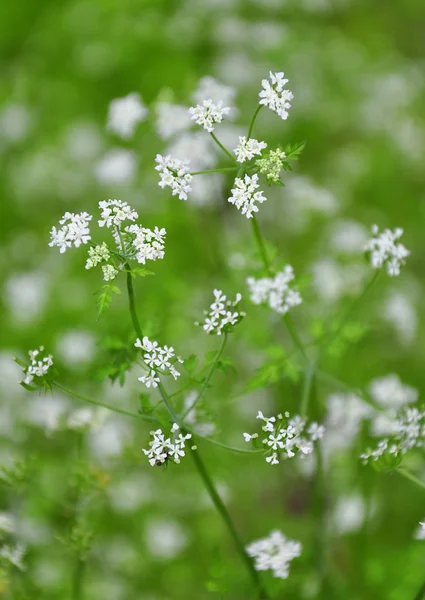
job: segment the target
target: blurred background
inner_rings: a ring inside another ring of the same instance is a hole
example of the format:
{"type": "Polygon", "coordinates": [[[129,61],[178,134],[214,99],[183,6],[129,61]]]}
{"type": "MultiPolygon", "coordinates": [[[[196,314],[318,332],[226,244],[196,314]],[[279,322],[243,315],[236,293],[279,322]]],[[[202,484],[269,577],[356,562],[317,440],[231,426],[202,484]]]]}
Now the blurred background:
{"type": "MultiPolygon", "coordinates": [[[[403,241],[412,253],[399,279],[381,276],[323,367],[342,384],[318,382],[315,416],[327,424],[329,436],[324,442],[325,485],[319,498],[314,461],[290,461],[272,469],[262,458],[233,454],[204,442],[199,446],[246,543],[278,529],[304,545],[303,555],[293,561],[287,581],[264,576],[274,598],[413,600],[425,577],[425,541],[418,540],[418,522],[425,519],[425,492],[394,473],[379,473],[361,464],[358,456],[381,427],[349,390],[361,386],[386,407],[418,402],[425,382],[424,312],[425,124],[425,4],[419,0],[366,1],[356,0],[75,0],[27,2],[20,0],[0,5],[0,178],[1,242],[0,464],[4,466],[0,491],[0,527],[3,544],[24,543],[26,571],[14,568],[1,575],[0,594],[12,598],[71,598],[125,600],[250,599],[250,582],[227,534],[206,495],[189,458],[177,467],[151,470],[140,450],[147,445],[149,427],[113,414],[97,414],[86,427],[75,427],[76,410],[85,406],[57,392],[43,396],[28,393],[19,386],[20,373],[11,359],[43,344],[54,355],[60,381],[79,392],[136,411],[141,402],[137,368],[128,372],[123,386],[109,380],[118,354],[125,355],[133,336],[124,293],[97,322],[94,292],[102,283],[97,272],[84,270],[85,252],[80,247],[62,255],[48,246],[49,232],[66,211],[96,213],[99,200],[117,197],[133,205],[145,227],[167,227],[166,259],[154,264],[155,275],[135,282],[140,319],[160,343],[173,345],[182,357],[217,350],[218,341],[193,325],[210,303],[213,287],[244,295],[247,316],[226,350],[229,364],[206,397],[197,421],[223,442],[242,447],[241,431],[255,431],[257,410],[297,412],[302,383],[298,362],[285,356],[292,350],[290,340],[267,311],[249,304],[245,278],[260,268],[248,221],[226,202],[232,179],[224,175],[200,176],[187,203],[158,188],[154,160],[157,152],[190,159],[197,170],[227,165],[204,131],[186,121],[183,108],[200,101],[212,87],[234,107],[229,117],[215,132],[231,150],[245,131],[258,101],[261,80],[271,71],[284,71],[295,97],[287,122],[263,109],[255,126],[255,136],[273,146],[306,140],[305,151],[283,187],[265,189],[268,201],[260,207],[260,226],[280,261],[293,264],[305,301],[293,316],[304,340],[321,333],[324,321],[339,313],[361,292],[371,273],[360,252],[372,226],[404,228],[403,241]],[[139,93],[149,112],[131,140],[122,140],[105,129],[109,102],[132,92],[139,93]],[[81,596],[71,596],[76,536],[93,532],[81,596]],[[75,490],[84,491],[75,532],[75,490]],[[81,429],[85,428],[85,463],[81,459],[81,429]]],[[[419,456],[411,467],[425,480],[425,465],[419,456]]],[[[192,394],[190,388],[175,401],[181,405],[192,394]]]]}

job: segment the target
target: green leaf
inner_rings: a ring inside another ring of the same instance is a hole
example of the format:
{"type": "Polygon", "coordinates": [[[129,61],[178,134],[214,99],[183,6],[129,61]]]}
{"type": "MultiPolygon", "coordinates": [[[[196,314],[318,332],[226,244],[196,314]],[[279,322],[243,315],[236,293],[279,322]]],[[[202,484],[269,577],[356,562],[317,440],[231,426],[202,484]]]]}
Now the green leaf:
{"type": "Polygon", "coordinates": [[[111,282],[102,286],[96,291],[97,297],[96,302],[98,310],[97,317],[98,321],[102,313],[112,304],[113,294],[121,295],[120,289],[111,282]]]}
{"type": "Polygon", "coordinates": [[[305,147],[306,143],[305,141],[301,142],[300,142],[292,144],[288,144],[285,149],[285,152],[287,159],[294,160],[298,160],[305,147]]]}
{"type": "Polygon", "coordinates": [[[186,360],[185,358],[184,364],[183,362],[185,368],[188,373],[193,373],[195,370],[197,361],[197,357],[195,354],[191,354],[186,360]]]}

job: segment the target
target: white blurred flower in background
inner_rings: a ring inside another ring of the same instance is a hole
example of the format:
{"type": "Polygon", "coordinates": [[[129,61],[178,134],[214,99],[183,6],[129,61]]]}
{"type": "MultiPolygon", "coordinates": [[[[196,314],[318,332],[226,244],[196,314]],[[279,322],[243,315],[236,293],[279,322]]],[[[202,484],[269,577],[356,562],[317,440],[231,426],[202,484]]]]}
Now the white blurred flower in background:
{"type": "Polygon", "coordinates": [[[59,335],[56,340],[55,353],[66,365],[73,366],[79,366],[90,362],[94,355],[96,347],[96,343],[94,335],[90,331],[76,330],[69,330],[59,335]]]}
{"type": "Polygon", "coordinates": [[[3,141],[12,144],[16,144],[25,140],[25,139],[29,134],[34,124],[34,116],[31,110],[24,105],[15,103],[3,105],[0,110],[0,146],[3,141]]]}
{"type": "Polygon", "coordinates": [[[168,560],[173,558],[182,552],[184,548],[188,545],[188,538],[186,532],[178,522],[164,519],[157,518],[151,519],[146,523],[145,540],[147,549],[150,554],[156,558],[164,560],[168,560]]]}
{"type": "MultiPolygon", "coordinates": [[[[167,140],[178,134],[180,134],[191,128],[192,124],[188,111],[188,107],[182,105],[165,102],[159,102],[156,106],[156,129],[159,135],[163,140],[167,140]]],[[[166,154],[171,154],[175,157],[175,153],[166,151],[166,154]]],[[[188,158],[190,161],[190,157],[182,157],[182,158],[188,158]]]]}
{"type": "Polygon", "coordinates": [[[110,103],[108,111],[107,129],[125,139],[132,137],[138,123],[144,120],[147,116],[148,110],[142,102],[139,94],[135,93],[131,93],[124,97],[115,99],[110,103]]]}
{"type": "Polygon", "coordinates": [[[131,184],[135,177],[137,164],[135,154],[130,150],[118,148],[113,148],[106,153],[100,160],[95,163],[94,170],[94,175],[97,181],[101,184],[107,186],[111,184],[131,184]]]}
{"type": "Polygon", "coordinates": [[[21,325],[26,325],[35,321],[42,316],[46,307],[50,291],[50,279],[47,273],[35,270],[30,272],[12,274],[6,281],[3,292],[3,298],[10,315],[15,322],[21,325]]]}
{"type": "Polygon", "coordinates": [[[409,296],[405,293],[396,290],[392,290],[386,300],[383,309],[380,313],[383,319],[387,321],[393,328],[398,338],[399,342],[405,345],[411,344],[415,338],[418,326],[418,318],[416,309],[409,296]]]}
{"type": "Polygon", "coordinates": [[[366,514],[365,502],[360,494],[352,494],[339,497],[335,505],[331,519],[333,524],[338,532],[341,534],[357,531],[360,529],[364,521],[366,514]]]}

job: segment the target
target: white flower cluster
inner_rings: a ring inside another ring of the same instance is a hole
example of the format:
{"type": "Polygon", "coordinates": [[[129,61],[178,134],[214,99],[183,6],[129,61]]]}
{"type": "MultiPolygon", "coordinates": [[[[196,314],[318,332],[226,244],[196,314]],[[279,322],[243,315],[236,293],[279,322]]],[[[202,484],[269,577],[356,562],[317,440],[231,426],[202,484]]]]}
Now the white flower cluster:
{"type": "Polygon", "coordinates": [[[41,378],[45,376],[48,372],[50,368],[53,364],[53,359],[52,355],[45,355],[44,347],[40,345],[39,349],[31,350],[28,352],[31,362],[25,371],[25,377],[23,383],[28,385],[33,382],[35,377],[41,378]]]}
{"type": "MultiPolygon", "coordinates": [[[[324,435],[325,429],[323,425],[313,422],[307,427],[307,423],[306,419],[299,416],[295,416],[291,418],[289,413],[279,414],[275,417],[265,417],[261,411],[259,411],[256,418],[266,422],[262,429],[264,433],[262,442],[266,447],[267,454],[266,458],[266,462],[273,465],[279,464],[279,457],[290,458],[294,457],[297,453],[301,453],[301,456],[311,454],[314,448],[314,442],[321,439],[324,435]]],[[[244,441],[249,442],[253,439],[258,438],[258,434],[253,434],[243,433],[244,441]]]]}
{"type": "Polygon", "coordinates": [[[101,219],[97,221],[99,226],[108,228],[115,227],[120,228],[124,221],[129,220],[134,222],[138,217],[138,213],[134,210],[133,210],[129,204],[123,201],[115,199],[104,200],[99,202],[99,207],[101,210],[101,219]]]}
{"type": "Polygon", "coordinates": [[[147,388],[151,387],[156,388],[160,382],[160,374],[166,375],[170,374],[175,380],[180,376],[180,372],[174,366],[175,362],[184,363],[180,357],[176,356],[174,348],[166,346],[162,347],[155,341],[152,342],[147,336],[144,336],[142,341],[138,338],[135,343],[135,347],[140,348],[143,352],[143,361],[149,369],[149,374],[138,378],[138,380],[145,384],[147,388]]]}
{"type": "Polygon", "coordinates": [[[289,80],[284,78],[284,73],[280,72],[274,73],[270,72],[270,81],[266,79],[262,79],[262,90],[259,94],[260,100],[259,104],[266,106],[279,115],[282,119],[286,120],[288,116],[288,110],[291,106],[291,101],[294,97],[292,92],[284,88],[284,87],[289,80]]]}
{"type": "Polygon", "coordinates": [[[110,104],[108,114],[107,129],[117,134],[123,138],[130,138],[133,134],[136,127],[139,122],[144,120],[148,112],[147,108],[142,104],[139,93],[131,93],[125,97],[114,99],[110,104]]]}
{"type": "Polygon", "coordinates": [[[209,99],[203,101],[202,105],[199,104],[194,107],[189,107],[189,114],[192,120],[211,133],[214,129],[214,124],[222,122],[224,115],[229,114],[231,108],[223,106],[223,101],[221,100],[216,103],[209,99]]]}
{"type": "Polygon", "coordinates": [[[255,165],[259,168],[260,172],[265,175],[268,181],[276,183],[279,182],[280,174],[282,168],[282,164],[286,157],[286,153],[279,148],[275,150],[271,150],[268,155],[262,158],[256,160],[255,165]]]}
{"type": "Polygon", "coordinates": [[[234,185],[236,186],[231,190],[232,196],[228,198],[228,202],[235,205],[238,210],[248,218],[252,218],[254,213],[258,212],[258,207],[255,203],[262,203],[267,200],[262,191],[257,191],[259,187],[257,174],[250,176],[246,174],[244,178],[235,178],[234,185]]]}
{"type": "Polygon", "coordinates": [[[253,277],[248,277],[246,281],[251,293],[251,301],[256,305],[267,303],[271,309],[281,314],[285,314],[292,308],[302,303],[302,299],[298,291],[294,290],[289,287],[289,283],[294,279],[294,272],[291,265],[286,265],[282,271],[276,274],[274,278],[268,277],[257,279],[253,277]]]}
{"type": "Polygon", "coordinates": [[[210,306],[209,311],[204,311],[205,316],[206,314],[205,320],[202,324],[203,329],[209,334],[221,335],[224,332],[228,331],[234,326],[240,322],[245,315],[245,313],[237,309],[237,307],[242,297],[239,293],[236,296],[234,301],[228,300],[221,290],[213,289],[214,301],[210,306]]]}
{"type": "Polygon", "coordinates": [[[102,244],[94,247],[90,247],[88,251],[89,258],[87,259],[85,267],[88,270],[96,266],[101,262],[109,260],[110,254],[107,244],[104,241],[102,244]]]}
{"type": "Polygon", "coordinates": [[[375,449],[369,449],[364,453],[360,457],[365,463],[378,460],[385,455],[390,455],[398,457],[415,448],[421,448],[425,447],[425,410],[420,411],[416,408],[405,408],[399,414],[393,424],[392,431],[392,435],[379,441],[375,449]]]}
{"type": "Polygon", "coordinates": [[[300,556],[302,549],[302,545],[300,542],[287,539],[281,531],[273,530],[268,537],[257,540],[246,546],[246,550],[249,556],[255,559],[254,568],[259,571],[271,570],[276,578],[286,579],[289,574],[290,561],[294,558],[300,556]]]}
{"type": "Polygon", "coordinates": [[[146,260],[155,260],[162,259],[165,254],[164,250],[165,246],[165,241],[166,231],[164,227],[160,229],[156,227],[152,230],[148,228],[141,227],[135,224],[125,228],[125,232],[134,236],[132,244],[136,252],[135,257],[138,262],[145,265],[146,260]]]}
{"type": "Polygon", "coordinates": [[[60,253],[64,253],[66,249],[72,246],[78,247],[82,244],[87,244],[91,238],[90,234],[89,223],[93,217],[86,212],[74,213],[66,212],[58,223],[63,226],[59,229],[53,226],[50,234],[51,240],[49,244],[50,247],[58,246],[60,249],[60,253]]]}
{"type": "Polygon", "coordinates": [[[380,234],[377,224],[372,227],[373,237],[367,242],[364,248],[366,252],[370,253],[371,266],[375,269],[380,269],[385,265],[389,276],[399,276],[401,265],[405,264],[405,260],[410,253],[403,244],[397,242],[403,233],[403,229],[397,228],[393,231],[386,229],[380,234]]]}
{"type": "Polygon", "coordinates": [[[260,141],[253,138],[248,139],[244,136],[239,136],[239,143],[234,152],[236,156],[236,160],[241,163],[243,163],[248,160],[250,160],[256,155],[261,155],[263,148],[264,150],[267,146],[266,142],[260,141]]]}
{"type": "Polygon", "coordinates": [[[104,281],[111,281],[115,279],[119,272],[120,271],[113,266],[114,265],[108,264],[102,266],[102,270],[103,276],[104,281]]]}
{"type": "Polygon", "coordinates": [[[153,438],[149,443],[149,450],[142,449],[144,454],[148,457],[149,462],[151,466],[159,466],[165,464],[168,460],[172,460],[176,463],[180,463],[180,458],[185,456],[185,442],[193,436],[190,434],[183,435],[182,433],[176,434],[179,429],[178,424],[174,423],[171,429],[172,437],[165,438],[165,436],[161,429],[154,431],[150,431],[153,438]]]}
{"type": "Polygon", "coordinates": [[[173,195],[178,195],[179,199],[183,200],[187,200],[187,195],[192,189],[190,185],[192,178],[192,176],[189,171],[189,164],[187,160],[182,161],[171,157],[172,156],[163,156],[157,153],[156,160],[157,166],[154,168],[160,173],[160,181],[158,185],[162,188],[171,187],[173,195]]]}
{"type": "Polygon", "coordinates": [[[26,551],[26,546],[19,543],[13,546],[6,544],[0,548],[0,560],[5,561],[11,565],[22,571],[26,571],[26,567],[23,561],[23,558],[26,551]]]}

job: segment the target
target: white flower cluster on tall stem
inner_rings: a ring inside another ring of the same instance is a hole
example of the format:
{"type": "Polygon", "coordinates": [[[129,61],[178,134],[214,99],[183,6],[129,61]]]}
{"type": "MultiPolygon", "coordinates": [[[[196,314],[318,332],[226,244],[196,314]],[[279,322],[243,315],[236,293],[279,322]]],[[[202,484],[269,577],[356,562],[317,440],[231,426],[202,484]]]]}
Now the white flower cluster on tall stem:
{"type": "Polygon", "coordinates": [[[271,309],[280,314],[285,314],[292,308],[302,303],[302,299],[298,291],[290,288],[289,284],[294,278],[294,272],[291,265],[286,265],[282,271],[277,273],[274,277],[267,277],[256,279],[253,277],[248,277],[246,281],[251,293],[251,301],[257,305],[267,303],[271,309]]]}
{"type": "Polygon", "coordinates": [[[31,363],[25,371],[25,377],[23,383],[28,385],[32,383],[35,378],[43,378],[48,372],[50,368],[53,364],[53,355],[45,355],[45,350],[43,346],[41,346],[37,349],[31,350],[28,352],[31,363]]]}
{"type": "Polygon", "coordinates": [[[279,115],[282,119],[286,120],[288,116],[288,110],[291,106],[291,102],[293,98],[293,93],[285,88],[286,83],[288,83],[288,79],[284,79],[284,73],[280,72],[274,73],[270,72],[270,80],[264,79],[262,81],[262,88],[263,88],[259,94],[260,100],[259,104],[266,106],[279,115]]]}
{"type": "Polygon", "coordinates": [[[171,375],[175,380],[180,376],[180,372],[174,366],[175,362],[184,363],[183,358],[176,356],[174,348],[166,346],[160,347],[156,341],[152,341],[146,336],[144,336],[142,342],[138,337],[134,345],[143,351],[143,362],[149,370],[148,375],[137,378],[148,387],[156,388],[160,382],[160,375],[171,375]]]}
{"type": "Polygon", "coordinates": [[[89,223],[93,217],[86,212],[78,213],[74,213],[66,212],[58,223],[63,226],[59,229],[53,226],[50,234],[51,240],[49,244],[50,247],[58,246],[60,250],[60,253],[64,253],[66,249],[72,246],[78,247],[82,244],[87,244],[91,238],[89,227],[89,223]]]}
{"type": "Polygon", "coordinates": [[[128,220],[134,222],[139,216],[137,212],[131,208],[131,206],[126,202],[115,199],[104,200],[99,202],[99,208],[101,211],[101,219],[97,221],[99,226],[108,228],[115,227],[120,228],[123,222],[128,220]]]}
{"type": "Polygon", "coordinates": [[[256,155],[261,155],[263,149],[267,148],[267,144],[263,141],[259,141],[253,138],[248,139],[244,136],[239,136],[239,143],[234,152],[236,156],[236,160],[241,163],[245,162],[252,159],[256,155]]]}
{"type": "Polygon", "coordinates": [[[302,545],[300,542],[291,540],[285,537],[283,533],[277,530],[273,530],[268,537],[257,540],[246,546],[247,555],[255,559],[254,568],[259,571],[271,570],[276,578],[286,579],[289,574],[290,561],[294,558],[300,556],[302,549],[302,545]]]}
{"type": "Polygon", "coordinates": [[[156,227],[152,230],[148,228],[141,227],[135,224],[125,228],[125,232],[133,236],[132,245],[135,250],[135,257],[138,262],[145,265],[146,260],[155,260],[162,259],[165,254],[165,241],[166,231],[164,227],[160,229],[156,227]]]}
{"type": "Polygon", "coordinates": [[[425,410],[420,410],[416,408],[405,408],[400,411],[392,426],[392,435],[379,441],[375,449],[369,449],[360,456],[365,463],[378,460],[385,455],[390,455],[398,457],[415,448],[425,448],[425,410]]]}
{"type": "Polygon", "coordinates": [[[180,461],[181,457],[185,456],[185,447],[186,441],[190,439],[193,435],[189,434],[183,435],[182,433],[176,434],[179,429],[178,424],[174,423],[171,429],[171,436],[166,439],[162,430],[150,431],[153,438],[149,443],[149,450],[142,449],[144,454],[148,457],[149,462],[151,466],[159,466],[171,460],[178,464],[180,461]]]}
{"type": "MultiPolygon", "coordinates": [[[[291,418],[289,413],[279,414],[275,417],[266,417],[259,410],[256,418],[266,422],[261,431],[264,431],[262,442],[266,447],[266,462],[272,465],[279,464],[279,457],[291,458],[300,452],[301,456],[311,454],[314,448],[314,442],[321,439],[323,437],[325,430],[324,426],[313,422],[307,427],[307,423],[306,419],[299,416],[295,416],[291,418]]],[[[253,434],[243,433],[244,441],[249,442],[253,439],[258,438],[258,433],[253,434]]]]}
{"type": "Polygon", "coordinates": [[[209,334],[221,335],[224,332],[230,331],[233,327],[241,321],[245,314],[237,308],[242,296],[238,292],[234,301],[228,300],[226,295],[221,290],[213,289],[214,301],[210,306],[209,310],[203,312],[206,316],[202,326],[205,332],[209,334]]]}
{"type": "Polygon", "coordinates": [[[192,120],[211,133],[214,129],[215,124],[222,122],[224,115],[229,114],[230,108],[223,105],[223,101],[221,100],[214,104],[211,99],[203,100],[203,103],[189,108],[189,114],[192,120]]]}
{"type": "Polygon", "coordinates": [[[235,178],[234,185],[236,186],[231,190],[232,196],[228,198],[228,202],[236,206],[237,209],[248,218],[252,218],[254,213],[258,212],[258,207],[256,203],[262,203],[267,200],[262,191],[257,191],[259,187],[257,174],[250,176],[246,174],[243,179],[241,178],[235,178]]]}
{"type": "Polygon", "coordinates": [[[160,181],[158,184],[161,188],[170,187],[173,195],[178,195],[179,199],[183,200],[187,200],[187,195],[192,189],[190,185],[192,178],[192,176],[189,171],[189,162],[186,160],[182,161],[171,157],[172,156],[163,156],[157,153],[156,160],[157,166],[154,168],[160,173],[160,181]]]}
{"type": "Polygon", "coordinates": [[[132,93],[124,97],[115,99],[110,103],[108,113],[107,129],[115,133],[124,139],[129,138],[133,135],[135,129],[138,123],[142,121],[146,118],[148,111],[141,101],[139,93],[132,93]]]}
{"type": "Polygon", "coordinates": [[[392,231],[386,228],[381,234],[377,225],[373,225],[372,230],[373,237],[366,243],[364,250],[370,254],[371,266],[375,269],[381,269],[385,264],[388,275],[397,277],[400,273],[400,267],[405,264],[405,260],[410,253],[403,244],[397,242],[403,234],[403,229],[397,228],[392,231]]]}

